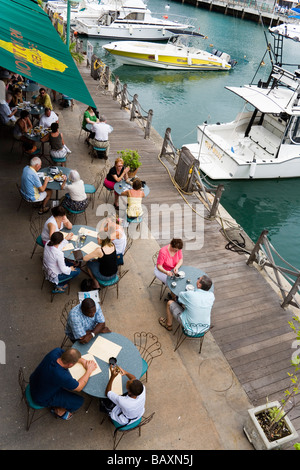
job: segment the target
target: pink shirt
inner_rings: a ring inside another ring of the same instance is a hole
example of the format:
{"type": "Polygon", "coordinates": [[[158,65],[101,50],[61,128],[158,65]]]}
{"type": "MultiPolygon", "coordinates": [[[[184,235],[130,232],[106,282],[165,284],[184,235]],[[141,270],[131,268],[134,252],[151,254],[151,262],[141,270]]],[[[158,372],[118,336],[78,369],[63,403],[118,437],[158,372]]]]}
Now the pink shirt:
{"type": "Polygon", "coordinates": [[[161,265],[165,270],[170,271],[174,269],[174,268],[182,257],[182,250],[177,251],[174,256],[171,256],[169,252],[168,247],[169,245],[166,246],[161,248],[157,259],[157,265],[161,265]]]}

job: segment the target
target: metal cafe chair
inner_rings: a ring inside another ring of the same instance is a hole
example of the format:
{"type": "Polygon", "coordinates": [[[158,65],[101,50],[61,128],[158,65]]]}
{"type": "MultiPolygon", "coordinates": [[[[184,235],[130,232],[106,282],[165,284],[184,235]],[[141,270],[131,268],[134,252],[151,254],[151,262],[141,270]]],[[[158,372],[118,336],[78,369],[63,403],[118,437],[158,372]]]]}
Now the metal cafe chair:
{"type": "MultiPolygon", "coordinates": [[[[55,284],[49,280],[46,281],[51,285],[51,302],[52,304],[55,295],[57,295],[65,293],[70,294],[70,283],[68,277],[65,281],[68,285],[68,287],[63,291],[58,291],[56,284],[55,284]]],[[[44,266],[42,267],[43,273],[43,279],[41,287],[41,291],[42,290],[46,279],[44,266]]]]}
{"type": "Polygon", "coordinates": [[[24,375],[23,369],[21,366],[19,369],[18,378],[19,384],[21,391],[22,396],[21,400],[24,400],[27,408],[27,417],[26,430],[29,430],[32,423],[43,417],[46,413],[41,414],[34,418],[36,412],[40,410],[45,410],[45,407],[36,404],[33,400],[31,396],[29,383],[25,380],[24,375]]]}
{"type": "MultiPolygon", "coordinates": [[[[139,436],[141,436],[141,428],[152,420],[155,413],[156,412],[152,412],[148,417],[144,417],[144,416],[137,421],[131,424],[129,424],[125,426],[120,426],[119,424],[112,420],[111,421],[115,428],[113,435],[113,450],[116,450],[120,442],[124,435],[129,433],[130,432],[138,429],[139,433],[139,436]]],[[[105,414],[100,424],[104,424],[103,423],[108,415],[105,414]]]]}
{"type": "Polygon", "coordinates": [[[29,207],[31,208],[31,211],[33,211],[33,209],[37,209],[40,208],[41,204],[41,202],[29,201],[23,196],[20,185],[17,182],[16,184],[20,197],[20,201],[17,211],[19,211],[22,204],[23,203],[24,203],[29,207]]]}
{"type": "Polygon", "coordinates": [[[161,345],[158,341],[158,337],[149,332],[147,333],[143,331],[134,333],[134,344],[139,351],[142,358],[143,363],[141,377],[143,377],[146,373],[146,383],[148,378],[148,370],[154,358],[162,355],[161,345]]]}
{"type": "MultiPolygon", "coordinates": [[[[197,334],[190,334],[185,330],[181,324],[178,324],[178,325],[174,332],[174,336],[175,335],[177,331],[177,339],[174,351],[175,352],[185,340],[186,339],[197,339],[200,341],[199,348],[199,354],[201,353],[203,344],[204,338],[209,329],[207,331],[197,334]]],[[[199,326],[203,327],[205,325],[198,323],[200,324],[191,324],[191,327],[197,329],[198,325],[199,326]]]]}
{"type": "MultiPolygon", "coordinates": [[[[160,300],[161,300],[167,287],[167,286],[154,275],[154,276],[151,282],[148,287],[150,287],[155,284],[159,284],[161,286],[160,295],[160,300]]],[[[153,263],[155,268],[156,265],[159,252],[158,250],[152,257],[153,263]]]]}
{"type": "MultiPolygon", "coordinates": [[[[69,313],[77,304],[78,306],[79,300],[77,299],[72,299],[68,301],[64,306],[61,313],[60,320],[63,326],[65,332],[65,330],[69,313]]],[[[66,333],[60,347],[62,348],[66,345],[68,341],[72,343],[68,336],[67,337],[66,333]]]]}
{"type": "Polygon", "coordinates": [[[34,240],[34,247],[32,252],[31,257],[32,258],[38,246],[44,249],[44,245],[41,236],[42,229],[45,222],[42,216],[36,216],[30,220],[30,231],[32,236],[34,240]]]}

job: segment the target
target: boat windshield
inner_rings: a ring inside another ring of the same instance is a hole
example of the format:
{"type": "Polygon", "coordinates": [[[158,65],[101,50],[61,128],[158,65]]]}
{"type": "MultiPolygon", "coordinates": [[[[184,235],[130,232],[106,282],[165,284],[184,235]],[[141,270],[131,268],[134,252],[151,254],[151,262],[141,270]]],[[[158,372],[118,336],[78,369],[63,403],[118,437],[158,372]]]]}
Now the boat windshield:
{"type": "Polygon", "coordinates": [[[191,35],[176,35],[169,38],[168,43],[174,45],[178,47],[196,47],[196,48],[200,46],[200,41],[204,38],[200,37],[195,37],[191,35]]]}

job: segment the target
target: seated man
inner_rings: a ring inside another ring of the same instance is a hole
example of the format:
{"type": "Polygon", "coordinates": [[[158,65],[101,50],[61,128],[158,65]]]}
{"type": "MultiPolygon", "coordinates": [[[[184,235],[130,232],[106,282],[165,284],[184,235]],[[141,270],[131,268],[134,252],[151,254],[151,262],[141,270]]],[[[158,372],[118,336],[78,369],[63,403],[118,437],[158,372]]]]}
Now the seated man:
{"type": "Polygon", "coordinates": [[[3,124],[9,126],[14,126],[16,121],[16,119],[15,115],[18,110],[18,108],[16,107],[11,109],[9,105],[12,99],[12,94],[8,93],[6,93],[5,101],[4,99],[0,103],[0,124],[3,124]]]}
{"type": "Polygon", "coordinates": [[[41,215],[46,212],[50,209],[47,204],[51,197],[52,193],[52,189],[46,189],[48,183],[50,178],[46,176],[43,185],[37,173],[41,167],[41,159],[38,157],[33,157],[30,161],[30,165],[27,165],[23,170],[21,182],[21,192],[26,200],[34,202],[42,201],[42,207],[38,213],[41,215]]]}
{"type": "Polygon", "coordinates": [[[178,297],[178,302],[171,300],[168,301],[166,311],[166,318],[160,318],[159,321],[160,325],[170,331],[172,330],[172,323],[173,317],[181,324],[186,332],[190,335],[194,335],[206,332],[210,326],[211,309],[215,299],[213,292],[209,291],[212,285],[211,279],[208,276],[204,275],[197,280],[197,289],[194,291],[182,291],[178,297]]]}
{"type": "Polygon", "coordinates": [[[117,428],[118,427],[125,426],[133,423],[141,418],[145,410],[146,391],[144,385],[132,374],[124,370],[119,365],[118,367],[110,365],[111,375],[105,391],[108,399],[101,399],[100,404],[100,411],[108,413],[117,428]],[[129,380],[126,382],[126,386],[128,393],[121,396],[111,390],[114,380],[119,373],[127,376],[129,380]]]}
{"type": "Polygon", "coordinates": [[[72,342],[78,341],[83,344],[87,343],[99,333],[108,333],[111,331],[105,325],[105,320],[100,305],[95,303],[93,299],[87,298],[82,301],[82,303],[77,305],[69,312],[65,332],[72,342]]]}
{"type": "MultiPolygon", "coordinates": [[[[106,160],[108,157],[110,145],[109,140],[109,134],[114,130],[111,126],[106,123],[106,118],[103,114],[102,116],[101,114],[99,122],[96,122],[92,124],[92,133],[90,141],[90,144],[95,147],[106,148],[106,160]]],[[[101,158],[99,154],[98,152],[98,157],[101,158]]]]}
{"type": "Polygon", "coordinates": [[[39,123],[40,126],[43,126],[43,128],[50,128],[52,123],[57,122],[58,122],[58,117],[55,112],[50,109],[51,108],[46,107],[44,113],[41,117],[39,123]]]}
{"type": "Polygon", "coordinates": [[[72,417],[72,413],[78,410],[83,405],[84,398],[72,392],[80,392],[86,385],[92,372],[96,369],[97,365],[94,361],[88,361],[80,357],[81,353],[77,350],[72,348],[65,351],[60,348],[56,348],[46,355],[35,371],[31,374],[29,382],[31,395],[34,402],[41,406],[47,407],[51,407],[54,415],[62,419],[67,420],[72,417]],[[69,369],[78,362],[81,363],[86,370],[84,374],[78,381],[72,377],[69,369]]]}
{"type": "Polygon", "coordinates": [[[40,88],[39,90],[39,94],[35,100],[35,103],[40,105],[44,107],[44,108],[48,107],[49,108],[52,110],[53,108],[50,97],[46,92],[45,88],[40,88]]]}

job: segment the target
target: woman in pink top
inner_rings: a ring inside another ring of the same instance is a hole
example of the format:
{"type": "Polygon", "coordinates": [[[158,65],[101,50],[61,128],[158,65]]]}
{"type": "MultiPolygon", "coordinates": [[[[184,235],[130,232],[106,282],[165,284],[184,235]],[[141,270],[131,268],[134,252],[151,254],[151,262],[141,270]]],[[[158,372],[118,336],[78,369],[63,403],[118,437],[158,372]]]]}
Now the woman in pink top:
{"type": "Polygon", "coordinates": [[[172,276],[172,270],[176,275],[179,269],[183,262],[182,251],[183,243],[181,239],[177,239],[173,238],[169,245],[162,247],[159,252],[154,272],[156,277],[161,280],[165,285],[167,281],[167,276],[172,276]]]}

